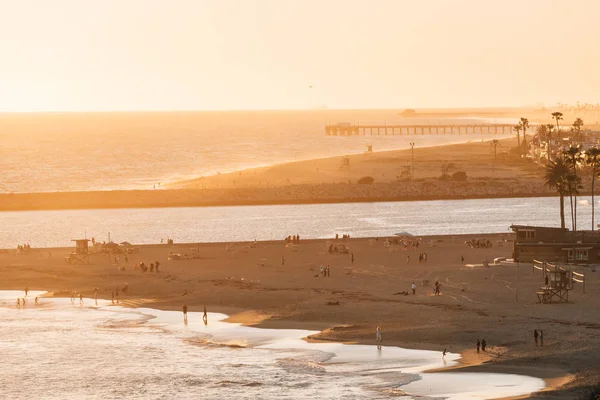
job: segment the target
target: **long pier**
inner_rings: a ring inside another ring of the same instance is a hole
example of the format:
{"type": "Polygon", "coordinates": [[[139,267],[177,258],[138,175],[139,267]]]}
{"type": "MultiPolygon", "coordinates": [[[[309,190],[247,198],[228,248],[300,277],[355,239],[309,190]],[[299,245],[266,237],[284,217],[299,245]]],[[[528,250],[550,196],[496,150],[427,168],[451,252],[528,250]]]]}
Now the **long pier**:
{"type": "Polygon", "coordinates": [[[361,125],[341,124],[325,125],[325,134],[328,136],[343,136],[366,135],[411,135],[440,134],[500,134],[511,133],[514,125],[507,124],[445,125],[361,125]]]}

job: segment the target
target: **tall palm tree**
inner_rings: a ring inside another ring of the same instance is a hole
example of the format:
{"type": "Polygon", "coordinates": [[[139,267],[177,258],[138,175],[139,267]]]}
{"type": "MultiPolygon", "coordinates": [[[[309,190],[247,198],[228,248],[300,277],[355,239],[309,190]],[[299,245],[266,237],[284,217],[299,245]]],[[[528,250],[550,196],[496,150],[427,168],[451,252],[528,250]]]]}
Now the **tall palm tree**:
{"type": "Polygon", "coordinates": [[[600,148],[596,147],[592,147],[586,151],[585,158],[586,165],[592,169],[592,182],[591,187],[592,195],[592,230],[595,230],[595,208],[594,191],[595,179],[600,169],[600,148]]]}
{"type": "Polygon", "coordinates": [[[552,116],[556,121],[557,132],[558,131],[560,131],[559,123],[560,122],[558,121],[563,119],[563,113],[559,112],[554,112],[553,111],[552,116]]]}
{"type": "Polygon", "coordinates": [[[576,214],[576,202],[577,196],[582,188],[581,182],[581,178],[573,173],[569,173],[566,177],[565,181],[566,185],[567,192],[570,197],[570,203],[571,213],[572,227],[573,231],[576,231],[576,223],[577,219],[576,214]],[[575,203],[573,199],[573,198],[575,198],[575,203]]]}
{"type": "Polygon", "coordinates": [[[527,144],[526,132],[527,130],[530,126],[527,118],[521,117],[520,119],[519,126],[520,124],[522,131],[523,129],[523,149],[525,153],[528,151],[527,144]]]}
{"type": "Polygon", "coordinates": [[[521,153],[521,148],[520,133],[521,129],[522,129],[520,124],[513,126],[513,130],[517,132],[518,145],[519,153],[521,153]]]}
{"type": "Polygon", "coordinates": [[[583,120],[581,118],[577,118],[573,124],[572,126],[573,130],[576,134],[576,137],[579,138],[580,136],[582,127],[584,124],[583,120]]]}
{"type": "Polygon", "coordinates": [[[570,167],[571,173],[574,176],[570,182],[570,195],[574,197],[575,202],[573,212],[573,231],[577,231],[577,196],[579,193],[578,187],[581,186],[581,180],[577,174],[577,164],[582,161],[582,157],[581,150],[580,146],[575,146],[571,145],[568,150],[564,151],[563,154],[565,160],[570,167]]]}
{"type": "Polygon", "coordinates": [[[547,137],[547,143],[548,157],[548,161],[552,160],[551,159],[551,144],[552,132],[554,128],[554,125],[550,124],[548,124],[546,125],[547,137]]]}
{"type": "Polygon", "coordinates": [[[555,161],[550,161],[546,166],[544,181],[545,185],[552,189],[556,190],[560,197],[560,208],[561,228],[565,228],[564,196],[568,193],[566,179],[570,172],[570,168],[562,157],[558,157],[555,161]]]}

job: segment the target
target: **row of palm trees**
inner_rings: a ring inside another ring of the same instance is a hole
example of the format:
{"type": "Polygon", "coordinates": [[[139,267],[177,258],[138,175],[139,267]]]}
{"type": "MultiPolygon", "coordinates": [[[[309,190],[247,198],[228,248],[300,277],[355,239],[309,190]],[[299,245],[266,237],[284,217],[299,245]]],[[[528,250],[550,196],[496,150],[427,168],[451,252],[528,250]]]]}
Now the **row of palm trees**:
{"type": "MultiPolygon", "coordinates": [[[[528,150],[526,131],[530,126],[528,119],[521,117],[517,125],[512,128],[517,134],[518,146],[521,155],[524,155],[528,150]],[[523,131],[523,143],[521,143],[520,132],[523,131]]],[[[546,141],[548,146],[547,156],[550,163],[551,159],[551,144],[552,134],[555,128],[555,124],[542,124],[537,127],[536,132],[540,138],[546,141]]],[[[579,138],[584,124],[583,120],[581,118],[577,118],[571,126],[571,132],[574,134],[575,138],[579,138]]],[[[561,133],[560,125],[560,121],[563,120],[563,113],[559,112],[552,112],[552,117],[556,122],[556,132],[561,133]]]]}
{"type": "Polygon", "coordinates": [[[593,147],[583,152],[580,146],[571,145],[569,149],[564,151],[554,160],[550,160],[546,167],[544,178],[545,185],[556,190],[560,199],[560,207],[561,227],[565,229],[565,206],[564,201],[566,196],[569,196],[570,202],[571,223],[573,231],[577,231],[577,198],[582,188],[582,181],[581,174],[577,170],[587,169],[591,174],[592,208],[592,229],[594,229],[595,219],[595,202],[594,197],[595,179],[600,173],[600,148],[593,147]]]}

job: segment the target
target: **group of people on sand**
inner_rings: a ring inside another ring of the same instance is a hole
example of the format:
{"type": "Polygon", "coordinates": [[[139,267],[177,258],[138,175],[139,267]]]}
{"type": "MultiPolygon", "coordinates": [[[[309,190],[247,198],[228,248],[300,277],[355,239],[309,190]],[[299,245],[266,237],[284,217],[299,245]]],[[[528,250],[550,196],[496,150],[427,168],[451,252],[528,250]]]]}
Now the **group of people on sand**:
{"type": "Polygon", "coordinates": [[[427,253],[420,253],[419,256],[419,263],[426,263],[427,261],[427,253]]]}
{"type": "MultiPolygon", "coordinates": [[[[27,299],[29,291],[28,287],[26,287],[24,291],[25,292],[25,296],[22,298],[17,298],[16,304],[17,308],[25,308],[28,300],[27,299]]],[[[36,306],[39,305],[39,300],[37,296],[35,298],[35,304],[36,306]]]]}
{"type": "MultiPolygon", "coordinates": [[[[350,235],[348,234],[343,234],[342,236],[342,240],[350,239],[350,235]]],[[[340,239],[339,234],[336,233],[335,238],[336,239],[340,239]]]]}
{"type": "Polygon", "coordinates": [[[319,271],[319,276],[322,277],[330,277],[330,268],[329,264],[325,267],[324,268],[321,264],[319,271]]]}
{"type": "MultiPolygon", "coordinates": [[[[159,261],[154,262],[156,263],[151,263],[149,267],[143,262],[137,263],[132,266],[133,271],[151,272],[154,272],[159,273],[160,271],[160,265],[159,261]]],[[[122,270],[124,270],[125,267],[122,267],[122,270]]]]}
{"type": "Polygon", "coordinates": [[[298,243],[300,240],[300,236],[298,235],[294,235],[292,236],[288,236],[285,238],[285,242],[288,243],[298,243]]]}

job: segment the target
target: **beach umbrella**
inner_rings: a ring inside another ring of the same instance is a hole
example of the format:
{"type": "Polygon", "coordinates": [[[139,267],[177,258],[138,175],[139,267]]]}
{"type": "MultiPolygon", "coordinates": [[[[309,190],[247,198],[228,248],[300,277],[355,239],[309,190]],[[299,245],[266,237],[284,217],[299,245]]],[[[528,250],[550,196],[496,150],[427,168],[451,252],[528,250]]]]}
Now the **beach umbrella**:
{"type": "Polygon", "coordinates": [[[123,242],[121,242],[120,245],[125,246],[131,246],[133,245],[129,242],[125,241],[123,242]]]}
{"type": "Polygon", "coordinates": [[[111,241],[111,242],[106,243],[104,246],[107,247],[118,247],[118,244],[111,241]]]}
{"type": "Polygon", "coordinates": [[[400,236],[400,237],[404,236],[408,237],[412,237],[415,236],[405,231],[397,233],[393,234],[396,236],[400,236]]]}

